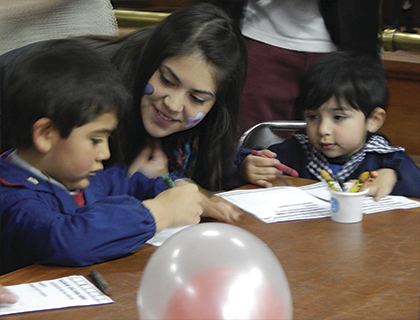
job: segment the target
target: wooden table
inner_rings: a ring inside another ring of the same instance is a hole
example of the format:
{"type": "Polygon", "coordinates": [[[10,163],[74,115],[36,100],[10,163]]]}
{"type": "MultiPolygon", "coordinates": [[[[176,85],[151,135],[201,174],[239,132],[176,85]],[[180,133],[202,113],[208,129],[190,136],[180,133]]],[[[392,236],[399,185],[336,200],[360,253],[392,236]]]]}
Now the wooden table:
{"type": "MultiPolygon", "coordinates": [[[[353,224],[344,224],[336,223],[327,218],[302,221],[265,224],[245,213],[237,225],[256,235],[270,247],[281,263],[288,279],[293,299],[294,319],[351,320],[419,319],[420,285],[420,208],[405,210],[398,210],[366,215],[361,223],[353,224]]],[[[74,268],[33,265],[13,272],[0,277],[0,283],[6,286],[16,284],[52,279],[75,274],[88,276],[92,270],[96,269],[106,278],[112,289],[113,304],[88,307],[81,307],[13,315],[1,317],[1,319],[104,319],[138,319],[136,296],[143,270],[148,259],[157,248],[146,245],[133,255],[93,266],[74,268]]],[[[300,179],[286,178],[291,185],[303,185],[311,181],[300,179]]]]}

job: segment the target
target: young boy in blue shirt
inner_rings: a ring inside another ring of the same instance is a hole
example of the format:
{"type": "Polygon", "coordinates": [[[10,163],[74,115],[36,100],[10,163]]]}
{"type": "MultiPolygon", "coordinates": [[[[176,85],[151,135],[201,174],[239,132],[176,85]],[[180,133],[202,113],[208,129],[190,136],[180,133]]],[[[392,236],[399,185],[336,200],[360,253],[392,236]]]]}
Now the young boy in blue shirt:
{"type": "Polygon", "coordinates": [[[29,55],[23,58],[12,74],[6,93],[6,99],[13,107],[13,111],[7,115],[10,132],[15,148],[4,153],[0,158],[0,215],[1,221],[0,244],[0,274],[34,263],[68,266],[79,266],[97,263],[123,256],[139,248],[157,232],[164,228],[198,223],[202,212],[203,197],[194,183],[179,182],[177,187],[168,189],[162,178],[150,179],[137,172],[127,179],[127,168],[115,166],[104,171],[102,162],[110,157],[108,142],[110,135],[117,127],[118,119],[125,112],[131,98],[115,68],[94,52],[75,40],[52,40],[44,43],[29,55]]]}
{"type": "Polygon", "coordinates": [[[360,174],[366,171],[377,171],[379,175],[369,187],[368,194],[374,196],[376,200],[388,194],[420,198],[420,169],[405,152],[403,148],[391,146],[385,137],[377,132],[386,120],[387,88],[386,73],[381,63],[369,57],[349,52],[335,52],[326,55],[317,61],[307,72],[302,79],[297,104],[298,110],[302,111],[307,124],[306,134],[299,133],[279,144],[273,145],[262,151],[268,158],[249,155],[249,151],[240,150],[238,157],[241,177],[251,183],[265,187],[271,186],[270,180],[275,179],[281,173],[274,166],[280,162],[295,169],[302,178],[323,180],[320,171],[325,170],[336,180],[342,182],[358,178],[360,174]]]}

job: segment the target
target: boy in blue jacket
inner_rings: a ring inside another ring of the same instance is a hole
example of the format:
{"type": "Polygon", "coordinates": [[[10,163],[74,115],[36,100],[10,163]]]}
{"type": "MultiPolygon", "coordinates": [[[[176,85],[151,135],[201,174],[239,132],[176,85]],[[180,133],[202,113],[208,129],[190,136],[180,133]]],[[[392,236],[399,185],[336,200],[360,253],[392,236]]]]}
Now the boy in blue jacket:
{"type": "Polygon", "coordinates": [[[14,110],[7,117],[14,148],[4,153],[0,158],[0,215],[1,221],[0,244],[0,274],[34,263],[68,266],[79,266],[97,263],[123,256],[139,248],[157,232],[164,228],[198,223],[202,212],[203,195],[193,183],[180,182],[176,188],[168,189],[162,178],[148,179],[140,173],[134,173],[131,178],[127,178],[127,169],[115,166],[104,171],[102,162],[110,157],[108,142],[110,135],[117,127],[118,119],[125,112],[131,98],[124,86],[119,74],[110,64],[76,40],[55,40],[46,42],[29,55],[23,58],[11,75],[5,98],[14,110]]]}
{"type": "Polygon", "coordinates": [[[388,194],[420,198],[420,169],[404,151],[403,147],[393,147],[383,135],[377,133],[385,121],[387,100],[387,90],[386,73],[381,62],[367,56],[348,52],[335,52],[326,55],[317,61],[307,72],[302,79],[297,104],[298,110],[302,111],[307,124],[306,134],[299,133],[279,144],[273,145],[261,152],[270,158],[264,158],[250,155],[248,150],[240,150],[238,157],[241,177],[251,183],[265,187],[271,186],[270,180],[275,179],[281,173],[274,166],[280,162],[297,170],[302,178],[323,180],[320,171],[325,170],[336,180],[342,182],[358,178],[360,174],[366,171],[377,171],[379,175],[369,187],[368,194],[374,196],[376,200],[388,194]]]}

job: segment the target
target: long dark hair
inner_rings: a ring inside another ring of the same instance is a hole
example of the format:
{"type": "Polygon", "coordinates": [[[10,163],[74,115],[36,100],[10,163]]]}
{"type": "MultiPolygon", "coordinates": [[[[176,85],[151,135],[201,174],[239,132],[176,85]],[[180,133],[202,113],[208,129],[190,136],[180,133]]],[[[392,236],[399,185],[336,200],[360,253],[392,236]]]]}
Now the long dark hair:
{"type": "Polygon", "coordinates": [[[129,164],[143,147],[150,141],[151,137],[144,128],[140,112],[140,106],[144,89],[150,78],[166,58],[174,56],[188,55],[198,53],[214,66],[217,88],[215,104],[200,124],[188,130],[175,133],[161,140],[164,150],[170,150],[181,141],[186,141],[191,135],[198,138],[198,151],[196,155],[195,168],[191,178],[204,187],[210,190],[217,190],[222,188],[224,179],[228,178],[236,148],[238,133],[238,114],[240,98],[246,75],[246,66],[247,62],[246,51],[242,36],[238,27],[222,10],[212,5],[204,3],[198,3],[179,10],[172,14],[155,27],[131,35],[124,39],[122,47],[113,58],[113,62],[124,74],[134,96],[133,103],[133,108],[127,121],[123,122],[124,128],[123,145],[122,149],[125,163],[129,164]]]}

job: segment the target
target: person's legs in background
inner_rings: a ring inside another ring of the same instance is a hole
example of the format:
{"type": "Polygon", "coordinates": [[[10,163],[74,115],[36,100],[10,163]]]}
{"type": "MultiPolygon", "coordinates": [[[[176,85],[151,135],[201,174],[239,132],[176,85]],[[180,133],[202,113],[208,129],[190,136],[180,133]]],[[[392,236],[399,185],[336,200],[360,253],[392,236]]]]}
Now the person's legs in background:
{"type": "Polygon", "coordinates": [[[318,53],[312,53],[292,51],[269,45],[250,39],[246,39],[246,43],[248,52],[248,75],[243,92],[243,96],[240,113],[240,129],[242,133],[254,125],[264,121],[279,120],[289,120],[294,119],[294,104],[298,91],[299,78],[313,62],[324,54],[318,53]]]}

